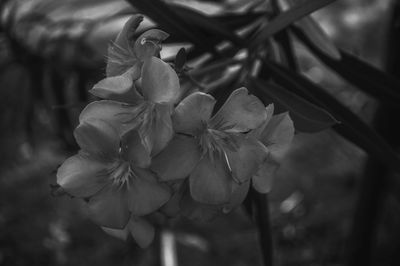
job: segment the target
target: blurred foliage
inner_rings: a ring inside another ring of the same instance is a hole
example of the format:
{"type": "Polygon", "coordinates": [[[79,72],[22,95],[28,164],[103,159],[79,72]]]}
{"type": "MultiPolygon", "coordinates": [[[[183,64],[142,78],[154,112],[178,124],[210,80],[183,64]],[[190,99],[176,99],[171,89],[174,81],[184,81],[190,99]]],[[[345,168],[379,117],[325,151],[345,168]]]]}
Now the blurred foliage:
{"type": "MultiPolygon", "coordinates": [[[[131,243],[126,244],[105,235],[86,218],[83,205],[64,198],[52,198],[48,184],[55,183],[54,170],[60,162],[76,148],[71,134],[80,110],[91,98],[86,92],[104,75],[107,46],[131,13],[141,12],[147,16],[138,34],[156,25],[171,34],[161,56],[172,61],[179,48],[186,47],[188,64],[192,68],[183,79],[186,85],[209,91],[219,99],[226,98],[232,90],[246,83],[245,73],[253,71],[258,74],[258,79],[248,84],[251,91],[268,102],[275,101],[279,112],[290,110],[299,132],[316,132],[341,121],[334,127],[346,140],[330,129],[312,135],[298,134],[292,150],[280,170],[271,197],[271,213],[277,265],[343,265],[345,254],[345,241],[349,233],[354,205],[356,186],[360,179],[366,151],[373,154],[394,170],[399,170],[398,155],[370,126],[376,107],[380,104],[399,107],[399,80],[377,69],[383,67],[389,55],[384,54],[392,1],[362,0],[337,2],[312,14],[327,35],[318,42],[298,22],[291,26],[294,17],[301,18],[329,1],[309,1],[310,5],[294,14],[288,10],[278,14],[274,1],[221,0],[217,1],[176,0],[172,1],[69,0],[62,2],[48,0],[3,0],[0,4],[1,15],[0,38],[0,144],[2,148],[0,158],[0,265],[149,265],[157,263],[154,257],[158,247],[143,252],[131,243]],[[323,46],[327,37],[333,40],[331,48],[323,46]],[[332,47],[339,47],[340,61],[336,54],[332,47]],[[243,52],[243,48],[250,48],[250,53],[243,52]]],[[[170,225],[178,237],[178,253],[181,264],[216,265],[261,265],[257,241],[257,231],[243,209],[206,225],[179,221],[170,225]]],[[[393,189],[383,213],[374,258],[378,265],[392,265],[397,258],[399,213],[398,189],[393,189]]]]}

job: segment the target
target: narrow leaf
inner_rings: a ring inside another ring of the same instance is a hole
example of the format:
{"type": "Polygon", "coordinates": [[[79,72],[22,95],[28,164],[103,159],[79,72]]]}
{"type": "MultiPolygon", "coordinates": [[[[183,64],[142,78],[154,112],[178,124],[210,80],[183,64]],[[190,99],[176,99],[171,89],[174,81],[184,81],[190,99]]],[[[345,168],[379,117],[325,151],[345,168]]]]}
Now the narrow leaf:
{"type": "Polygon", "coordinates": [[[317,132],[329,128],[338,122],[328,113],[328,112],[293,93],[280,86],[270,83],[260,79],[254,78],[253,83],[261,95],[267,95],[276,104],[281,105],[284,109],[289,111],[294,123],[296,130],[303,132],[317,132]]]}
{"type": "Polygon", "coordinates": [[[197,28],[202,29],[211,34],[218,36],[222,41],[225,39],[230,41],[236,45],[244,46],[244,41],[240,38],[234,33],[223,25],[219,23],[219,21],[211,17],[202,14],[194,10],[190,9],[180,6],[174,6],[173,8],[175,12],[189,24],[197,28]]]}
{"type": "Polygon", "coordinates": [[[315,46],[312,41],[305,35],[303,31],[296,27],[292,27],[292,30],[299,39],[301,41],[323,62],[333,70],[339,74],[348,81],[356,86],[361,90],[380,100],[393,106],[398,107],[400,102],[400,93],[398,89],[400,86],[400,81],[390,75],[385,73],[353,56],[345,52],[341,51],[341,60],[336,60],[328,56],[315,46]]]}
{"type": "Polygon", "coordinates": [[[271,21],[262,28],[256,33],[254,39],[250,42],[256,46],[261,43],[262,43],[268,38],[272,35],[280,31],[288,26],[297,20],[325,6],[334,2],[336,0],[310,0],[300,4],[295,5],[290,9],[281,13],[271,21]]]}
{"type": "MultiPolygon", "coordinates": [[[[307,16],[295,22],[295,25],[302,29],[303,31],[308,37],[321,51],[335,59],[339,60],[341,58],[340,54],[338,50],[330,38],[316,21],[310,16],[307,16]]],[[[295,1],[293,0],[285,0],[289,6],[295,6],[295,1]]]]}
{"type": "Polygon", "coordinates": [[[338,119],[342,123],[333,127],[334,129],[361,148],[375,157],[388,167],[394,171],[400,172],[400,159],[396,153],[388,143],[373,129],[331,95],[327,92],[306,78],[283,67],[266,61],[264,61],[264,65],[270,72],[272,77],[275,78],[278,83],[287,85],[285,87],[289,86],[303,94],[309,99],[313,99],[313,102],[326,109],[338,119]]]}

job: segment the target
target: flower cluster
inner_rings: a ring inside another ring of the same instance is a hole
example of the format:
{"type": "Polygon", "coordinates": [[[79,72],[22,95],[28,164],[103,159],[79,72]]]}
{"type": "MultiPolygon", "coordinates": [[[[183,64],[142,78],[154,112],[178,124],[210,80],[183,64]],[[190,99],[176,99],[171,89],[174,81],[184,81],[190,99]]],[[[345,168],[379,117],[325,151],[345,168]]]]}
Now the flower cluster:
{"type": "Polygon", "coordinates": [[[243,201],[251,185],[259,192],[266,193],[270,190],[272,177],[279,165],[279,161],[289,146],[294,134],[293,124],[287,112],[273,116],[273,105],[266,106],[256,97],[249,94],[246,88],[240,88],[234,91],[219,110],[214,112],[215,99],[210,94],[195,92],[182,99],[183,92],[177,74],[171,66],[160,59],[161,42],[168,37],[167,33],[155,29],[146,31],[135,40],[134,33],[142,20],[142,16],[133,16],[126,24],[110,48],[107,66],[107,77],[94,85],[91,93],[103,99],[89,104],[80,114],[78,126],[73,133],[80,148],[78,154],[67,159],[57,171],[57,183],[70,195],[84,199],[87,203],[90,217],[108,233],[124,239],[131,235],[141,247],[151,244],[155,231],[148,218],[151,214],[157,212],[170,216],[181,214],[191,218],[209,219],[221,212],[228,212],[243,201]]]}

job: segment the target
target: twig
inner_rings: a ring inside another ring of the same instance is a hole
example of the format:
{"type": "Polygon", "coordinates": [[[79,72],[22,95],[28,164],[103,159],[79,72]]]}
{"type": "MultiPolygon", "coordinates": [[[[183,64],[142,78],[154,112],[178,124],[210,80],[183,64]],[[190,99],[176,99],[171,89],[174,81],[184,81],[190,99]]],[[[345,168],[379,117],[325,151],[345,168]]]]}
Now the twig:
{"type": "Polygon", "coordinates": [[[252,190],[252,195],[253,199],[256,209],[256,221],[258,226],[259,232],[259,238],[264,264],[266,266],[273,266],[273,245],[271,227],[270,221],[269,206],[268,194],[262,194],[252,190]]]}

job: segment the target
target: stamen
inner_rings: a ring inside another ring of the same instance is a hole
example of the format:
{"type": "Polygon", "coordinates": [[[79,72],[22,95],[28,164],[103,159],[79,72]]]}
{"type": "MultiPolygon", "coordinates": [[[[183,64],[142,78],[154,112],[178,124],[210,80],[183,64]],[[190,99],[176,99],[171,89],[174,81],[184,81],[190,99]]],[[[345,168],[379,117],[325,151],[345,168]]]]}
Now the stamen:
{"type": "Polygon", "coordinates": [[[118,187],[120,190],[126,184],[129,189],[129,183],[133,173],[128,162],[122,161],[118,161],[120,162],[117,162],[115,167],[110,171],[110,176],[114,185],[118,187]]]}

